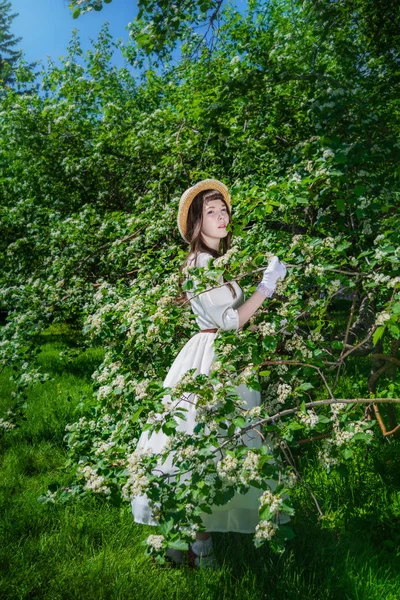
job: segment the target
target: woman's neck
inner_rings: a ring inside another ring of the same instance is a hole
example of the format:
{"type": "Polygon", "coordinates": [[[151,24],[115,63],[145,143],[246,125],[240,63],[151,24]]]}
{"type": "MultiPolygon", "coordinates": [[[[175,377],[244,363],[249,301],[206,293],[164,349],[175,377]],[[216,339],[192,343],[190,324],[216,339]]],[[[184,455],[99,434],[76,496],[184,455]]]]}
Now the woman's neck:
{"type": "Polygon", "coordinates": [[[220,239],[205,235],[206,234],[202,233],[202,238],[207,246],[219,252],[220,239]]]}

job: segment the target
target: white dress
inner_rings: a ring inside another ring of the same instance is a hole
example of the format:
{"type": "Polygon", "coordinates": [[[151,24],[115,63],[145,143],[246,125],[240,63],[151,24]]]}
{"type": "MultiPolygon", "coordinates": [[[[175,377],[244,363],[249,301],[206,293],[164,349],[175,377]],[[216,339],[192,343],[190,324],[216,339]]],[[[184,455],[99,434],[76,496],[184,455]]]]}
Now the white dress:
{"type": "MultiPolygon", "coordinates": [[[[237,283],[233,282],[237,296],[233,299],[233,294],[227,285],[203,293],[192,299],[193,293],[185,292],[190,301],[193,312],[197,315],[196,321],[200,329],[218,328],[225,330],[239,330],[239,319],[237,309],[244,301],[243,291],[237,283]]],[[[226,505],[212,507],[212,514],[202,513],[202,519],[207,532],[227,532],[254,533],[258,518],[259,499],[262,491],[251,486],[246,494],[236,493],[226,505]]],[[[175,359],[164,381],[164,387],[173,387],[187,370],[196,368],[196,373],[209,374],[215,357],[213,343],[216,333],[196,333],[185,345],[175,359]]],[[[135,522],[150,525],[159,525],[153,518],[147,495],[142,495],[131,499],[132,511],[135,522]]],[[[146,431],[139,437],[138,446],[144,450],[151,449],[153,453],[159,453],[168,438],[162,431],[151,435],[146,431]]],[[[260,392],[249,388],[242,384],[235,388],[240,397],[245,401],[248,409],[260,405],[261,399],[260,392]]],[[[190,412],[185,413],[186,419],[178,429],[191,433],[196,424],[196,407],[182,399],[181,404],[190,412]]],[[[259,448],[262,442],[260,436],[250,431],[244,439],[248,447],[259,448]]],[[[202,252],[197,256],[196,266],[206,267],[212,255],[202,252]]],[[[165,473],[171,468],[171,461],[167,460],[164,464],[157,467],[165,473]]],[[[218,283],[223,283],[222,275],[218,283]]]]}

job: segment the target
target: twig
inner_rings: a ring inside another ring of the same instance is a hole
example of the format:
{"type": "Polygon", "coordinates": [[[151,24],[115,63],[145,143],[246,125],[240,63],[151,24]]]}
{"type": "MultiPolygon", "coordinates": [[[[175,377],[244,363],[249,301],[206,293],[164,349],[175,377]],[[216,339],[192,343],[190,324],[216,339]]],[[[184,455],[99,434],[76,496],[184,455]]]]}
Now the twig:
{"type": "Polygon", "coordinates": [[[395,358],[395,357],[383,354],[373,354],[368,357],[368,358],[372,360],[382,360],[390,362],[400,366],[400,359],[395,358]]]}
{"type": "Polygon", "coordinates": [[[309,438],[304,439],[297,441],[297,444],[302,445],[308,443],[312,443],[310,442],[316,441],[327,438],[331,435],[329,434],[320,434],[320,435],[309,438]]]}
{"type": "Polygon", "coordinates": [[[271,364],[290,364],[308,367],[312,368],[317,371],[322,379],[330,397],[330,398],[334,400],[334,397],[325,377],[319,367],[311,364],[293,360],[269,360],[263,362],[260,366],[271,364]]]}
{"type": "Polygon", "coordinates": [[[286,451],[288,449],[282,441],[278,439],[278,443],[281,450],[285,456],[290,465],[295,472],[298,479],[300,479],[312,498],[314,502],[320,517],[323,517],[324,515],[321,509],[318,501],[315,495],[309,485],[305,481],[296,466],[293,457],[288,457],[288,453],[286,451]]]}
{"type": "Polygon", "coordinates": [[[99,251],[103,250],[109,247],[117,241],[121,244],[133,238],[134,237],[143,230],[143,226],[142,228],[120,240],[115,240],[97,248],[95,251],[84,258],[80,261],[79,262],[77,268],[81,267],[84,263],[92,257],[96,255],[99,251]]]}
{"type": "MultiPolygon", "coordinates": [[[[360,404],[383,403],[389,403],[400,404],[400,398],[359,398],[355,399],[337,399],[323,400],[310,402],[305,404],[305,408],[313,408],[324,405],[345,404],[360,404]]],[[[295,413],[299,411],[299,407],[295,407],[295,408],[283,410],[273,415],[260,420],[252,425],[249,425],[241,429],[241,433],[258,426],[273,422],[281,418],[295,413]]],[[[237,434],[233,434],[231,438],[222,444],[221,448],[228,444],[231,440],[237,436],[237,434]]]]}
{"type": "MultiPolygon", "coordinates": [[[[378,325],[374,324],[371,329],[367,336],[360,342],[355,346],[351,347],[348,351],[343,354],[339,360],[341,361],[352,353],[357,349],[365,344],[372,336],[376,329],[377,329],[378,325]]],[[[337,365],[339,361],[338,360],[335,364],[337,365]]]]}
{"type": "Polygon", "coordinates": [[[354,293],[353,298],[352,304],[348,321],[347,325],[344,339],[343,343],[343,347],[339,360],[340,361],[338,367],[334,384],[334,388],[336,387],[340,372],[343,361],[341,360],[343,355],[345,351],[352,322],[356,303],[356,297],[357,299],[356,293],[354,293]]]}

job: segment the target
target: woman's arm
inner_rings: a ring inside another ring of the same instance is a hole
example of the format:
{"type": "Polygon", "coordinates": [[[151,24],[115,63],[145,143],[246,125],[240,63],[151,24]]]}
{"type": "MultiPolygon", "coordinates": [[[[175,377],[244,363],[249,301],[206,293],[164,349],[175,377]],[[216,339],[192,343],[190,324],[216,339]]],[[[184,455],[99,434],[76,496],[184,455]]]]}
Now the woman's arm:
{"type": "Polygon", "coordinates": [[[267,297],[265,295],[257,291],[255,291],[242,305],[237,308],[238,316],[239,314],[239,328],[243,327],[244,324],[247,323],[264,301],[267,297]]]}
{"type": "Polygon", "coordinates": [[[239,320],[239,328],[243,326],[254,314],[266,298],[272,296],[275,290],[278,279],[283,279],[286,275],[286,267],[279,261],[278,257],[274,256],[270,260],[269,264],[263,275],[263,278],[256,290],[249,299],[245,302],[237,309],[239,320]]]}

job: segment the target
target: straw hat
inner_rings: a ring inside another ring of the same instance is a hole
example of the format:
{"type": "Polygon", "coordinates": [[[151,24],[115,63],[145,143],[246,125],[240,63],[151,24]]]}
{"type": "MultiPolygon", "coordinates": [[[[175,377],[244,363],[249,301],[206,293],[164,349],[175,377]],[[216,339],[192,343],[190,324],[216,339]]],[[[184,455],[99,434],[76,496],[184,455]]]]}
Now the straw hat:
{"type": "Polygon", "coordinates": [[[177,221],[179,230],[184,240],[189,243],[189,241],[186,237],[187,231],[187,217],[190,206],[193,200],[198,193],[205,190],[215,190],[219,192],[223,195],[224,199],[228,206],[229,210],[231,209],[231,198],[227,187],[219,181],[214,179],[206,179],[189,188],[182,194],[179,205],[177,221]]]}

